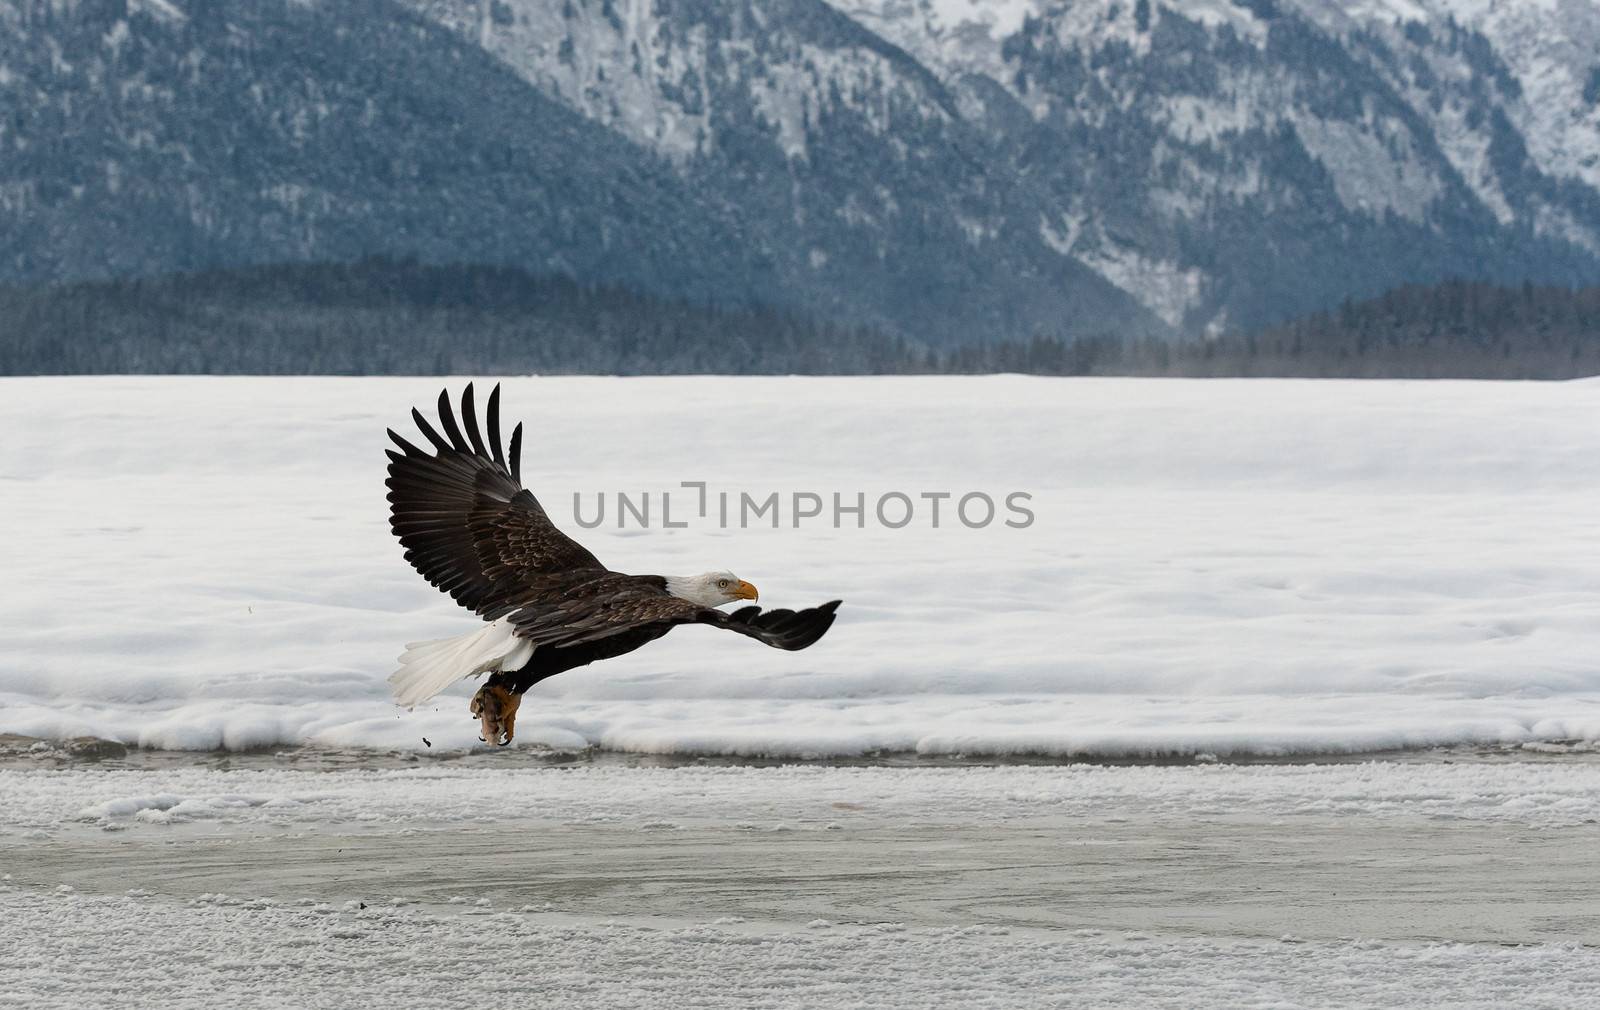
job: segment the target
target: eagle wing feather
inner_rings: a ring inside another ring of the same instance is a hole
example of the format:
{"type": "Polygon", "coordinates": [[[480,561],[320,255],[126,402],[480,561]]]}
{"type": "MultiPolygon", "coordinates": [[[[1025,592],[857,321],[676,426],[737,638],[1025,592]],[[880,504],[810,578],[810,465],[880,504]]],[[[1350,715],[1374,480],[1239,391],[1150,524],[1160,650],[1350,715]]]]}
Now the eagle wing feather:
{"type": "Polygon", "coordinates": [[[488,404],[488,427],[492,449],[484,443],[474,407],[471,383],[461,397],[465,435],[445,391],[440,394],[438,407],[442,436],[419,411],[412,410],[418,428],[436,452],[426,453],[391,430],[388,434],[400,449],[389,451],[388,499],[391,504],[391,527],[405,550],[406,559],[432,584],[450,594],[458,603],[491,620],[506,614],[517,600],[525,601],[551,580],[563,581],[575,569],[605,570],[593,554],[558,530],[536,498],[518,481],[521,424],[513,432],[508,460],[499,447],[499,386],[491,393],[488,404]]]}

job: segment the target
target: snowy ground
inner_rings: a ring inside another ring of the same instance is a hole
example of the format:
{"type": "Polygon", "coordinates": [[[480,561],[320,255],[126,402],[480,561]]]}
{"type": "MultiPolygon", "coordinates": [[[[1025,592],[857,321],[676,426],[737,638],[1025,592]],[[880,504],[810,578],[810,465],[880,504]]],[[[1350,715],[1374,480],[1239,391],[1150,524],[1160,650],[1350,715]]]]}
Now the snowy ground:
{"type": "Polygon", "coordinates": [[[3,769],[0,775],[0,998],[27,1007],[160,1006],[459,1006],[466,1005],[683,1006],[1576,1007],[1600,1003],[1600,902],[1591,886],[1600,864],[1600,765],[1581,761],[1176,767],[764,768],[493,767],[492,762],[426,761],[411,770],[294,772],[256,755],[229,767],[3,769]]]}
{"type": "MultiPolygon", "coordinates": [[[[757,584],[773,606],[846,600],[837,627],[813,650],[787,655],[705,629],[688,629],[631,656],[540,685],[518,721],[522,743],[649,752],[813,756],[887,751],[1128,755],[1344,752],[1458,742],[1530,742],[1600,737],[1600,384],[1205,382],[989,378],[917,379],[516,379],[505,384],[506,418],[530,423],[524,474],[558,520],[615,568],[675,574],[727,567],[757,584]],[[903,529],[841,529],[816,519],[791,527],[792,493],[877,497],[892,490],[910,494],[920,511],[903,529]],[[672,492],[676,529],[576,529],[572,494],[672,492]],[[783,528],[724,529],[689,513],[684,481],[783,498],[783,528]],[[1030,493],[1031,527],[967,529],[945,511],[936,530],[920,492],[1030,493]]],[[[475,743],[463,687],[413,714],[387,704],[384,681],[404,641],[462,633],[472,622],[407,568],[385,528],[383,429],[438,392],[433,379],[90,378],[0,380],[0,505],[10,537],[0,598],[0,730],[58,739],[90,734],[153,747],[238,749],[289,744],[455,750],[475,743]]]]}

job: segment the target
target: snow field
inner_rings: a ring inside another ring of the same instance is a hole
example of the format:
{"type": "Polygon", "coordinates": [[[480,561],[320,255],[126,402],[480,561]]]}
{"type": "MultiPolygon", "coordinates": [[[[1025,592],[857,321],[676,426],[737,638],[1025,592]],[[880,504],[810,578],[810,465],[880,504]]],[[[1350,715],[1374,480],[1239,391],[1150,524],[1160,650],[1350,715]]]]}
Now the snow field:
{"type": "MultiPolygon", "coordinates": [[[[843,597],[839,624],[812,650],[790,655],[701,628],[682,630],[640,652],[540,684],[525,704],[518,735],[527,744],[656,752],[810,757],[891,751],[1116,755],[1345,752],[1422,745],[1600,738],[1600,384],[1084,380],[1001,378],[523,378],[504,383],[505,423],[528,422],[523,475],[563,527],[617,569],[675,574],[727,568],[760,586],[763,604],[793,607],[843,597]],[[1029,493],[1031,527],[930,525],[925,512],[903,529],[809,524],[727,529],[684,512],[683,481],[762,496],[946,492],[1029,493]],[[572,495],[672,492],[684,529],[577,529],[572,495]]],[[[0,731],[56,738],[95,734],[153,748],[242,749],[288,744],[455,750],[476,744],[467,683],[411,714],[389,705],[384,681],[404,643],[470,631],[474,621],[408,569],[385,526],[383,431],[435,397],[443,379],[156,378],[0,379],[0,506],[11,532],[0,602],[0,731]]]]}

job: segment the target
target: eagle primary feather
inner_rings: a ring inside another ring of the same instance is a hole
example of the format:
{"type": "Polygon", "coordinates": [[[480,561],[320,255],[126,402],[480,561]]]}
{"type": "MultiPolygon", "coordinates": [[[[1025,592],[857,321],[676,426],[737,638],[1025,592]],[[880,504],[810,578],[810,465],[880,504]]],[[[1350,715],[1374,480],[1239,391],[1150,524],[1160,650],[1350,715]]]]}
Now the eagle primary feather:
{"type": "Polygon", "coordinates": [[[412,566],[427,580],[490,624],[458,638],[409,645],[390,681],[397,703],[411,706],[427,700],[457,680],[490,672],[491,679],[473,700],[473,712],[483,719],[485,739],[511,740],[514,715],[523,693],[536,682],[576,667],[629,652],[683,624],[697,623],[732,631],[779,649],[798,650],[814,644],[832,626],[839,601],[799,611],[748,606],[729,614],[715,606],[755,596],[754,588],[724,572],[673,580],[657,575],[631,576],[606,569],[593,554],[560,531],[520,479],[521,423],[513,429],[507,452],[501,453],[498,384],[487,399],[487,442],[476,415],[473,385],[463,390],[459,423],[446,390],[437,403],[440,433],[418,409],[411,412],[418,429],[434,451],[426,452],[390,429],[397,450],[388,450],[391,526],[412,566]],[[670,587],[680,585],[695,587],[681,596],[670,587]]]}

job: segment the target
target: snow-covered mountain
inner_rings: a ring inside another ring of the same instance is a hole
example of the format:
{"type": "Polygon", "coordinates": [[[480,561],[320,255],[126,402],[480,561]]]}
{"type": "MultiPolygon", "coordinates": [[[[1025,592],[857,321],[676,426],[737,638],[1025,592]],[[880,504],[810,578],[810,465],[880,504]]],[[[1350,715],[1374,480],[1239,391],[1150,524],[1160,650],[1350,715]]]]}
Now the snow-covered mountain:
{"type": "Polygon", "coordinates": [[[772,302],[938,342],[1046,332],[1197,332],[1264,323],[1404,283],[1458,276],[1578,283],[1600,275],[1600,0],[705,0],[275,0],[235,5],[183,0],[0,0],[0,273],[23,278],[81,276],[279,258],[343,257],[372,252],[505,262],[696,297],[772,302]]]}
{"type": "Polygon", "coordinates": [[[272,261],[342,260],[385,253],[448,262],[518,262],[533,269],[681,292],[697,299],[720,296],[730,275],[770,286],[771,272],[743,253],[737,222],[695,197],[677,174],[651,154],[526,85],[481,49],[382,0],[342,0],[338,3],[182,3],[177,0],[99,0],[69,3],[0,0],[0,279],[29,280],[138,275],[272,261]]]}
{"type": "MultiPolygon", "coordinates": [[[[1525,143],[1529,156],[1538,169],[1556,178],[1573,177],[1592,187],[1600,187],[1600,4],[1592,0],[1371,0],[1343,4],[1332,0],[1300,0],[1306,15],[1335,33],[1351,24],[1373,30],[1398,30],[1418,43],[1435,33],[1449,33],[1451,24],[1481,35],[1516,83],[1515,97],[1504,109],[1525,143]]],[[[1415,96],[1423,107],[1431,107],[1424,78],[1415,96]]]]}
{"type": "MultiPolygon", "coordinates": [[[[1190,0],[1165,6],[1180,17],[1211,27],[1226,26],[1237,35],[1263,45],[1273,22],[1298,16],[1374,63],[1430,127],[1443,135],[1450,160],[1481,186],[1486,199],[1499,203],[1479,157],[1488,140],[1477,122],[1464,129],[1459,90],[1474,91],[1473,81],[1486,77],[1500,85],[1499,108],[1508,116],[1538,169],[1557,178],[1570,177],[1600,188],[1600,2],[1589,0],[1253,0],[1190,0]]],[[[1137,47],[1140,26],[1161,18],[1164,6],[1144,2],[1065,4],[1036,0],[831,0],[837,6],[948,75],[978,73],[1007,84],[1015,72],[1002,55],[1005,42],[1029,20],[1072,9],[1069,27],[1082,32],[1078,39],[1118,37],[1137,47]],[[1115,15],[1125,10],[1133,15],[1132,26],[1115,15]]]]}
{"type": "MultiPolygon", "coordinates": [[[[1066,247],[1168,319],[1215,327],[1241,306],[1215,287],[1226,271],[1204,263],[1206,241],[1186,228],[1242,202],[1267,243],[1290,210],[1330,184],[1342,222],[1324,242],[1351,228],[1363,241],[1344,244],[1343,255],[1360,258],[1364,242],[1382,271],[1413,277],[1412,267],[1513,277],[1520,270],[1562,272],[1600,250],[1600,4],[1593,0],[1238,0],[1048,2],[1044,0],[834,0],[836,6],[908,50],[959,88],[999,86],[1025,106],[1035,122],[1090,138],[1090,160],[1115,177],[1132,170],[1147,185],[1145,207],[1131,207],[1089,182],[1076,184],[1061,222],[1046,222],[1066,247]],[[1129,211],[1168,241],[1133,236],[1122,213],[1129,211]]],[[[1378,278],[1353,261],[1322,264],[1360,290],[1378,278]]]]}

